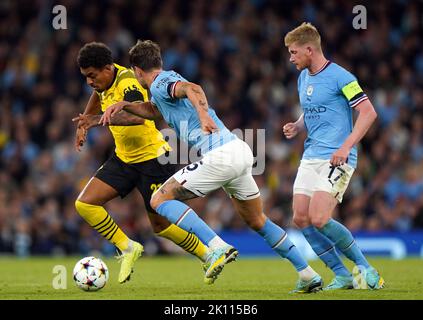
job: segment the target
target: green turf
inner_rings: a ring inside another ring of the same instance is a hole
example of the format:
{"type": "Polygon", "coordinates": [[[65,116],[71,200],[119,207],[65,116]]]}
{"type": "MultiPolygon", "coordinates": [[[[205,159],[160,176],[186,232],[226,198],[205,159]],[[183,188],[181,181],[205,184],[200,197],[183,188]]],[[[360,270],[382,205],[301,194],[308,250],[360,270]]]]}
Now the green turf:
{"type": "MultiPolygon", "coordinates": [[[[119,267],[115,259],[104,259],[110,270],[110,277],[106,287],[97,292],[84,292],[77,288],[72,279],[72,270],[75,263],[81,257],[16,259],[4,257],[0,258],[0,299],[153,299],[158,300],[181,299],[239,300],[254,299],[259,300],[300,299],[359,299],[363,300],[378,299],[423,299],[423,260],[418,258],[397,261],[384,259],[371,259],[370,261],[381,273],[387,282],[386,289],[374,291],[360,290],[335,291],[304,295],[294,295],[287,293],[295,286],[296,276],[295,270],[288,262],[277,259],[253,259],[241,258],[236,262],[226,266],[217,282],[211,286],[203,285],[203,274],[199,262],[191,257],[143,257],[137,263],[131,281],[122,285],[117,283],[119,267]],[[52,283],[55,276],[52,269],[56,265],[64,265],[67,269],[67,289],[61,290],[53,289],[52,283]]],[[[322,275],[327,284],[332,278],[331,272],[318,261],[312,261],[311,266],[322,275]]]]}

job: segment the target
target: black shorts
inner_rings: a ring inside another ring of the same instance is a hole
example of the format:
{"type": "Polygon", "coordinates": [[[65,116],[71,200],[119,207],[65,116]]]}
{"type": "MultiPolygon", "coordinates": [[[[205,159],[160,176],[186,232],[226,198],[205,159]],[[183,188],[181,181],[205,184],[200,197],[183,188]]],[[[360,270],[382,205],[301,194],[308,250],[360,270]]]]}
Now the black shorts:
{"type": "Polygon", "coordinates": [[[150,200],[153,193],[170,177],[176,172],[177,166],[173,164],[160,164],[158,158],[153,159],[143,162],[131,164],[126,163],[119,159],[115,153],[96,171],[95,177],[101,180],[115,189],[123,199],[128,194],[136,187],[143,197],[145,206],[148,212],[155,212],[150,205],[150,200]]]}

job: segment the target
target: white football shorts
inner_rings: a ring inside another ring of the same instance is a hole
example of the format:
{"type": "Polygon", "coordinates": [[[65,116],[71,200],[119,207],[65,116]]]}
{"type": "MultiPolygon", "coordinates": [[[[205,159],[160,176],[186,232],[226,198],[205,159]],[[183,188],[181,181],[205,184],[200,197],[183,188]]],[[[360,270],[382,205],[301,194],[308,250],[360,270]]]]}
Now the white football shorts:
{"type": "Polygon", "coordinates": [[[210,192],[222,187],[229,196],[241,200],[248,200],[256,198],[260,196],[260,192],[256,183],[252,175],[252,166],[254,161],[254,157],[248,144],[238,138],[205,154],[201,160],[190,164],[178,171],[172,177],[187,189],[200,197],[204,197],[210,192]]]}
{"type": "Polygon", "coordinates": [[[304,194],[311,197],[315,191],[324,191],[329,193],[332,195],[341,203],[344,194],[347,188],[351,178],[355,170],[354,168],[347,164],[341,166],[335,167],[331,165],[329,160],[323,160],[318,159],[314,160],[301,160],[300,164],[294,184],[293,189],[293,194],[304,194]]]}

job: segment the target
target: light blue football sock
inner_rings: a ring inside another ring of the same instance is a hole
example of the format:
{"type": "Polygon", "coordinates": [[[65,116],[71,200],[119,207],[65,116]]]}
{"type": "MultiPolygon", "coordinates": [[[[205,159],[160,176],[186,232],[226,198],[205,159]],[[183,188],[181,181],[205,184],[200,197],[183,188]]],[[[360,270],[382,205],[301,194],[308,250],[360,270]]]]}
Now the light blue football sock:
{"type": "Polygon", "coordinates": [[[175,200],[171,200],[162,202],[156,209],[157,213],[167,218],[171,222],[176,225],[188,232],[194,233],[204,244],[208,245],[211,240],[218,235],[191,209],[191,208],[182,202],[175,200]]]}
{"type": "Polygon", "coordinates": [[[301,230],[304,236],[316,254],[336,275],[341,276],[351,276],[351,274],[347,268],[346,268],[335,249],[334,245],[325,235],[320,232],[313,226],[309,226],[301,230]]]}
{"type": "Polygon", "coordinates": [[[298,272],[305,269],[308,265],[308,264],[296,247],[290,240],[286,232],[280,227],[275,224],[269,219],[267,219],[263,227],[258,232],[265,240],[271,247],[274,250],[281,256],[288,259],[294,266],[298,272]]]}
{"type": "Polygon", "coordinates": [[[327,224],[318,230],[321,232],[334,243],[337,248],[349,259],[357,265],[361,265],[367,268],[370,266],[360,249],[356,243],[350,231],[344,226],[340,223],[334,220],[335,219],[330,219],[327,224]]]}

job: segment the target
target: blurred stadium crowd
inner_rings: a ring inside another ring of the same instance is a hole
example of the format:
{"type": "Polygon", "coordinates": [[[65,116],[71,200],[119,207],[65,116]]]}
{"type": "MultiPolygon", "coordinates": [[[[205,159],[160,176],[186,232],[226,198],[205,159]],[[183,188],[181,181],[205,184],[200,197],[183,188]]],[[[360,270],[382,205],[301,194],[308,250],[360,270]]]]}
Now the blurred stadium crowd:
{"type": "MultiPolygon", "coordinates": [[[[265,128],[267,145],[258,152],[266,152],[266,169],[264,174],[255,177],[264,199],[265,211],[273,220],[287,228],[292,227],[291,216],[292,187],[303,146],[304,136],[288,142],[282,135],[282,124],[297,119],[300,113],[296,85],[298,73],[289,62],[283,39],[286,32],[304,21],[313,22],[321,32],[324,50],[328,58],[352,71],[376,108],[379,118],[361,144],[358,167],[336,216],[353,231],[395,230],[405,232],[423,227],[423,40],[423,4],[418,1],[360,1],[367,9],[367,30],[355,30],[352,26],[352,1],[268,1],[264,0],[128,1],[123,0],[95,1],[68,0],[60,2],[67,8],[67,30],[55,30],[52,26],[52,1],[0,1],[0,252],[20,255],[86,253],[94,249],[107,254],[115,250],[84,222],[74,209],[74,202],[82,187],[113,150],[111,135],[106,128],[93,128],[81,154],[74,149],[75,124],[70,120],[83,110],[90,93],[76,64],[77,52],[85,42],[104,41],[112,50],[117,63],[127,65],[127,50],[138,39],[152,39],[161,45],[166,69],[173,68],[192,81],[202,85],[212,106],[229,128],[265,128]]],[[[127,234],[145,244],[148,254],[172,251],[171,243],[154,238],[140,195],[134,191],[126,198],[113,200],[106,207],[127,234]]],[[[207,198],[194,200],[190,203],[216,231],[247,228],[237,216],[224,192],[218,191],[207,198]]]]}

